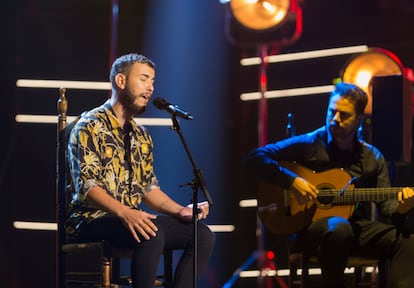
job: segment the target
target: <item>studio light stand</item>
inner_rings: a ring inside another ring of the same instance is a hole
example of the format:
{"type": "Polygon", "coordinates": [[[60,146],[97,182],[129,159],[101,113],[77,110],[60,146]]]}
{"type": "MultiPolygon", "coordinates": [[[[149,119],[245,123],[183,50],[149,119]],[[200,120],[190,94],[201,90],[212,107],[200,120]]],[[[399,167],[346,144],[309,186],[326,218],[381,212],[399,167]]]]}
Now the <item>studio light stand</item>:
{"type": "MultiPolygon", "coordinates": [[[[272,267],[276,267],[272,259],[267,259],[267,257],[264,243],[265,229],[257,213],[256,216],[256,226],[257,250],[252,252],[249,258],[234,272],[232,276],[223,286],[223,288],[230,288],[240,277],[240,273],[248,269],[253,264],[256,262],[259,269],[258,283],[258,287],[263,287],[264,283],[264,278],[267,277],[266,272],[265,262],[270,263],[272,267]]],[[[261,96],[258,103],[258,119],[257,123],[258,135],[258,145],[262,146],[266,144],[268,140],[267,130],[268,132],[268,102],[265,94],[267,90],[267,65],[266,58],[268,55],[269,46],[264,44],[259,46],[260,52],[260,59],[261,59],[258,78],[259,78],[259,88],[261,96]]]]}
{"type": "MultiPolygon", "coordinates": [[[[302,11],[298,3],[300,0],[273,0],[263,1],[231,0],[228,11],[226,21],[226,30],[229,41],[234,45],[249,49],[254,48],[258,49],[260,55],[259,82],[260,98],[258,104],[258,119],[257,123],[258,137],[258,145],[261,146],[267,144],[268,118],[268,105],[266,96],[267,86],[267,57],[279,53],[282,48],[295,42],[301,36],[302,30],[302,11]]],[[[250,267],[256,261],[259,269],[258,287],[264,287],[264,277],[268,277],[267,273],[270,266],[276,269],[273,260],[269,258],[265,250],[264,243],[265,229],[260,219],[258,214],[256,214],[256,226],[257,250],[252,252],[251,256],[236,270],[228,281],[223,286],[223,288],[230,288],[240,277],[240,273],[250,267]]],[[[279,281],[279,286],[283,287],[285,285],[279,281]]]]}

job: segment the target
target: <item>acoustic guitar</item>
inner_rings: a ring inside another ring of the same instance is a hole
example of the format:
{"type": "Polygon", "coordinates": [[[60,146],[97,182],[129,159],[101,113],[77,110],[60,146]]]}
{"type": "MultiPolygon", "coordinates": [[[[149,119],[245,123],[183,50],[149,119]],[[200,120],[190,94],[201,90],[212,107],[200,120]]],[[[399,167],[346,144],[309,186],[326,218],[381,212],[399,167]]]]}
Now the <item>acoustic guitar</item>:
{"type": "Polygon", "coordinates": [[[316,199],[305,204],[300,204],[296,199],[290,190],[281,188],[274,184],[269,182],[259,181],[257,196],[259,217],[266,228],[273,233],[279,235],[287,235],[298,232],[307,226],[312,222],[321,218],[331,216],[339,216],[344,218],[348,218],[353,214],[355,203],[359,201],[380,201],[392,199],[397,199],[398,192],[403,188],[399,187],[375,188],[355,188],[352,184],[352,177],[345,170],[337,168],[321,172],[316,172],[294,162],[280,162],[282,166],[292,171],[309,182],[316,186],[319,192],[316,199]]]}

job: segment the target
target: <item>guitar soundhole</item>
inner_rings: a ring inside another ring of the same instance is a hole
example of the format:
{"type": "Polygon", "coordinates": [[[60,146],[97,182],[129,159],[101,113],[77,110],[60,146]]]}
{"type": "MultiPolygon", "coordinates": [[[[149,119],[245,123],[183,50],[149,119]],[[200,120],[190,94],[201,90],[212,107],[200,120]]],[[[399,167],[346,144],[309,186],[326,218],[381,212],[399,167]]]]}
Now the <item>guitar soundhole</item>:
{"type": "Polygon", "coordinates": [[[335,195],[332,194],[333,188],[335,188],[335,187],[328,183],[321,183],[321,184],[317,186],[318,190],[320,191],[318,196],[317,197],[318,202],[322,205],[329,205],[333,203],[335,195]]]}

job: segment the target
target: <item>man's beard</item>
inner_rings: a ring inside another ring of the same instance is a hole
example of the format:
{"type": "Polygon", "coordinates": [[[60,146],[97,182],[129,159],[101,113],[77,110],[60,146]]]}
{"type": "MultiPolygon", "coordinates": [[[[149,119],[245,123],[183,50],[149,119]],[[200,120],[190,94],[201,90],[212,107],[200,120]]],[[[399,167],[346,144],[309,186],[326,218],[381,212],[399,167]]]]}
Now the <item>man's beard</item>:
{"type": "Polygon", "coordinates": [[[128,85],[126,85],[124,90],[119,91],[119,100],[120,102],[123,106],[125,110],[133,115],[141,114],[145,112],[146,110],[146,106],[138,106],[134,104],[135,98],[132,94],[130,89],[128,85]]]}
{"type": "Polygon", "coordinates": [[[340,128],[339,123],[338,126],[329,126],[330,132],[333,137],[336,141],[341,141],[345,139],[347,139],[354,136],[357,132],[358,127],[357,123],[354,127],[348,129],[340,128]]]}

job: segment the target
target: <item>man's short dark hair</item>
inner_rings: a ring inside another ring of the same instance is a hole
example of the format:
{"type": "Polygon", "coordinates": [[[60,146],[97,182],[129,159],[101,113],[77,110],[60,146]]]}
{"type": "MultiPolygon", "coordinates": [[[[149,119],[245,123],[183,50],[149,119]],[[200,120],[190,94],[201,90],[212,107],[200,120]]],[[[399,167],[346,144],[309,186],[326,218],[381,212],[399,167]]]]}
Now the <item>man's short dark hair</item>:
{"type": "Polygon", "coordinates": [[[112,87],[112,89],[116,89],[115,78],[115,76],[119,73],[121,73],[125,75],[129,75],[130,69],[133,64],[139,62],[137,63],[147,64],[151,67],[155,69],[155,63],[151,60],[145,56],[138,54],[134,53],[130,53],[130,54],[123,55],[116,59],[113,63],[111,68],[109,80],[110,80],[112,87]]]}
{"type": "Polygon", "coordinates": [[[361,88],[354,84],[344,82],[340,82],[336,84],[334,89],[331,93],[330,98],[331,98],[338,95],[346,99],[347,99],[354,105],[355,109],[357,115],[363,115],[366,106],[368,101],[368,97],[367,95],[361,88]]]}

